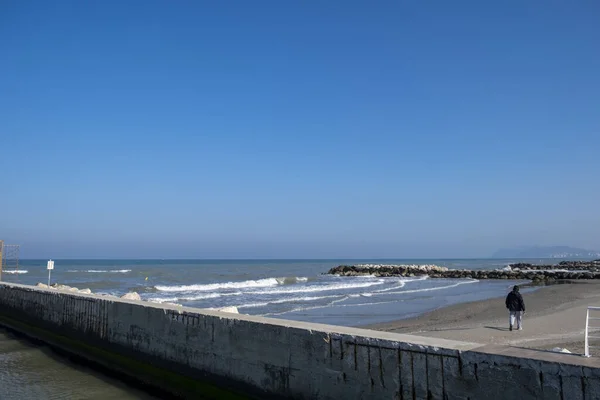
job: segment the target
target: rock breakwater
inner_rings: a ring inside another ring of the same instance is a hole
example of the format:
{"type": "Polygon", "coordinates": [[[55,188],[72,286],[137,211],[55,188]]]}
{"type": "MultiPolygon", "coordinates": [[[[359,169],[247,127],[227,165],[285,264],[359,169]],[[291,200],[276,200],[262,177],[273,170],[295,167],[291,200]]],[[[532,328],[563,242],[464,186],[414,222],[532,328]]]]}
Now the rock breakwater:
{"type": "Polygon", "coordinates": [[[406,277],[427,276],[431,278],[468,279],[497,279],[541,281],[550,282],[558,280],[600,279],[600,260],[592,261],[564,261],[554,265],[537,265],[525,263],[515,263],[501,269],[491,270],[466,270],[450,269],[446,267],[434,265],[385,265],[365,264],[349,266],[344,264],[330,269],[327,274],[343,276],[361,276],[370,275],[380,277],[406,277]]]}
{"type": "Polygon", "coordinates": [[[600,258],[599,260],[587,261],[562,261],[557,264],[553,265],[547,264],[546,265],[542,264],[541,265],[526,263],[518,263],[510,264],[509,267],[514,270],[516,269],[525,270],[558,270],[556,269],[571,271],[578,271],[576,270],[595,272],[600,272],[600,258]]]}
{"type": "Polygon", "coordinates": [[[331,269],[327,272],[330,274],[345,276],[364,276],[369,275],[385,277],[390,276],[413,276],[434,275],[442,273],[446,273],[450,271],[447,267],[445,267],[434,265],[388,265],[366,264],[360,264],[362,265],[348,266],[343,265],[331,269]]]}

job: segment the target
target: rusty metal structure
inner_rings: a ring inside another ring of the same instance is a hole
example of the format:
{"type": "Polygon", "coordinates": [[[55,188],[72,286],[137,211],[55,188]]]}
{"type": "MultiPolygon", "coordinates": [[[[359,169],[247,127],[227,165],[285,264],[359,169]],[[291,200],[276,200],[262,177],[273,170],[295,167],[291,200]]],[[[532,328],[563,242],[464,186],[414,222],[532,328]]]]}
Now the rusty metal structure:
{"type": "Polygon", "coordinates": [[[14,273],[18,274],[19,270],[19,262],[20,246],[18,245],[5,244],[3,240],[0,240],[0,279],[1,281],[3,272],[10,273],[14,273]]]}

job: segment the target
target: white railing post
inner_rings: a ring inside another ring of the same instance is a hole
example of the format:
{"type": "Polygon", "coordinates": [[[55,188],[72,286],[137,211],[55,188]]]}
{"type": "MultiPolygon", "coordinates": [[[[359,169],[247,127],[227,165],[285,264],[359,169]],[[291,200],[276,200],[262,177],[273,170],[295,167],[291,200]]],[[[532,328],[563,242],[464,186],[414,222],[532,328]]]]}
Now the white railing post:
{"type": "Polygon", "coordinates": [[[591,309],[587,308],[586,313],[585,333],[584,356],[586,357],[590,357],[589,352],[588,332],[589,322],[589,318],[590,310],[591,309]]]}

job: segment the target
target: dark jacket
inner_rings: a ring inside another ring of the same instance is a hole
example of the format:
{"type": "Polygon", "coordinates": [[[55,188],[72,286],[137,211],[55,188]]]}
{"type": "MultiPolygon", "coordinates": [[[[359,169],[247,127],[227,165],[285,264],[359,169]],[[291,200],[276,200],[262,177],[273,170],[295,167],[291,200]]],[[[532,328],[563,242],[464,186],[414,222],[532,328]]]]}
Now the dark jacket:
{"type": "Polygon", "coordinates": [[[505,303],[506,303],[506,307],[511,311],[525,311],[525,305],[521,294],[517,291],[512,290],[514,291],[511,292],[507,295],[505,303]]]}

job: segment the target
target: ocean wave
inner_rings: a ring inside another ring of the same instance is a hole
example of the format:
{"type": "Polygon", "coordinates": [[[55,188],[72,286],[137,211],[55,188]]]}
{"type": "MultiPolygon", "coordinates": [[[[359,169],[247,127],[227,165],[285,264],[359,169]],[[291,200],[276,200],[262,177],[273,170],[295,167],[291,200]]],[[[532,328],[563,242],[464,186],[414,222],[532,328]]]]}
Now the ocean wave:
{"type": "Polygon", "coordinates": [[[264,307],[273,304],[279,304],[291,302],[301,302],[316,301],[329,298],[345,297],[347,296],[333,295],[326,296],[317,296],[309,297],[311,296],[300,297],[286,298],[282,299],[263,302],[255,303],[243,304],[235,307],[242,308],[249,308],[264,307]]]}
{"type": "MultiPolygon", "coordinates": [[[[424,277],[412,278],[403,278],[399,280],[398,285],[391,287],[383,289],[373,291],[373,293],[377,293],[386,292],[394,290],[403,288],[406,284],[407,283],[412,282],[421,281],[425,280],[429,278],[428,276],[422,276],[424,277]]],[[[372,294],[370,293],[366,293],[363,295],[369,296],[372,294]]]]}
{"type": "Polygon", "coordinates": [[[25,274],[29,272],[28,270],[4,270],[3,273],[10,274],[25,274]]]}
{"type": "MultiPolygon", "coordinates": [[[[322,309],[331,307],[334,302],[324,305],[305,307],[301,307],[279,312],[275,312],[263,314],[263,316],[272,316],[283,315],[289,313],[297,312],[302,311],[306,311],[318,309],[322,309]]],[[[336,301],[335,302],[342,301],[348,298],[346,296],[346,298],[336,301]]]]}
{"type": "Polygon", "coordinates": [[[250,291],[246,293],[250,294],[261,295],[282,294],[303,293],[310,293],[326,291],[343,290],[362,288],[378,285],[385,283],[384,278],[376,281],[352,283],[337,283],[328,285],[312,286],[306,286],[301,288],[279,289],[269,289],[261,291],[250,291]]]}
{"type": "Polygon", "coordinates": [[[394,290],[403,288],[405,286],[405,282],[400,282],[399,284],[392,287],[378,290],[374,291],[376,293],[384,292],[394,290]]]}
{"type": "Polygon", "coordinates": [[[267,313],[263,314],[263,316],[276,316],[305,311],[335,307],[365,307],[384,304],[388,304],[401,302],[404,300],[397,299],[385,301],[371,301],[364,303],[336,304],[343,302],[349,298],[364,297],[370,298],[370,295],[382,295],[395,294],[412,293],[430,291],[446,289],[459,286],[465,284],[477,283],[478,281],[474,279],[467,281],[459,282],[455,284],[445,286],[430,288],[418,289],[394,292],[388,292],[351,294],[332,301],[325,305],[319,305],[299,307],[284,311],[267,313]]]}
{"type": "Polygon", "coordinates": [[[128,273],[132,271],[129,269],[124,269],[122,270],[69,270],[66,272],[73,273],[79,273],[83,272],[88,273],[128,273]]]}
{"type": "MultiPolygon", "coordinates": [[[[313,310],[318,309],[323,309],[333,307],[350,307],[355,304],[345,304],[335,305],[345,301],[352,297],[356,297],[356,295],[347,295],[337,299],[333,300],[325,305],[320,305],[300,307],[295,308],[279,312],[275,312],[263,314],[263,316],[272,316],[283,315],[289,313],[296,312],[313,310]]],[[[355,305],[359,306],[364,306],[382,304],[399,302],[402,300],[394,300],[390,301],[373,302],[365,303],[361,303],[355,305]]],[[[338,296],[325,296],[328,297],[340,297],[338,296]]]]}
{"type": "MultiPolygon", "coordinates": [[[[328,308],[332,307],[336,303],[346,300],[347,298],[334,301],[326,305],[313,306],[305,307],[300,307],[285,311],[279,312],[267,313],[262,316],[272,316],[283,315],[289,313],[305,311],[328,308]]],[[[390,301],[370,302],[366,303],[350,304],[345,304],[335,305],[335,307],[357,307],[370,306],[383,304],[396,303],[401,301],[399,300],[392,300],[390,301]]]]}
{"type": "MultiPolygon", "coordinates": [[[[262,315],[264,316],[275,316],[284,315],[290,313],[298,312],[307,311],[318,309],[323,309],[332,307],[337,302],[345,300],[346,299],[341,299],[343,300],[335,301],[327,305],[312,306],[306,307],[300,307],[289,310],[278,312],[268,313],[262,315]]],[[[367,303],[351,304],[347,304],[335,305],[335,307],[357,307],[370,306],[383,304],[396,303],[401,301],[399,300],[390,300],[392,301],[371,302],[367,303]]]]}
{"type": "Polygon", "coordinates": [[[227,296],[233,296],[242,295],[245,293],[237,291],[239,292],[223,293],[215,293],[192,295],[185,295],[177,297],[150,297],[146,300],[153,302],[161,303],[168,302],[191,301],[216,298],[227,296]]]}
{"type": "Polygon", "coordinates": [[[421,292],[434,291],[452,288],[462,285],[467,284],[476,283],[480,280],[472,279],[473,280],[462,281],[451,285],[428,288],[408,290],[399,291],[395,292],[391,291],[385,292],[380,292],[378,293],[374,292],[375,295],[379,295],[402,294],[417,293],[421,292]]]}
{"type": "Polygon", "coordinates": [[[425,275],[416,277],[408,278],[399,278],[404,282],[421,281],[430,279],[428,275],[425,275]]]}
{"type": "Polygon", "coordinates": [[[204,291],[207,291],[223,289],[238,289],[262,287],[277,286],[279,283],[276,278],[265,278],[267,279],[251,280],[236,282],[230,282],[206,284],[182,285],[174,286],[156,285],[155,289],[166,292],[204,291]]]}
{"type": "Polygon", "coordinates": [[[183,292],[208,291],[212,291],[226,289],[242,289],[253,288],[270,287],[282,285],[289,285],[297,283],[305,282],[309,279],[305,277],[284,277],[282,278],[270,278],[233,282],[226,282],[206,284],[182,285],[173,286],[159,285],[155,286],[154,288],[160,291],[167,292],[183,292]]]}
{"type": "Polygon", "coordinates": [[[301,283],[305,283],[309,280],[308,279],[307,277],[285,277],[281,278],[274,278],[277,280],[278,284],[283,285],[301,283]]]}
{"type": "Polygon", "coordinates": [[[365,303],[345,304],[338,305],[335,307],[357,307],[368,306],[384,304],[394,303],[401,302],[398,300],[391,300],[387,301],[371,302],[365,303]]]}
{"type": "MultiPolygon", "coordinates": [[[[170,302],[174,303],[180,301],[193,301],[205,299],[217,298],[222,296],[222,294],[216,293],[209,293],[211,294],[198,295],[194,296],[174,297],[165,298],[153,297],[147,299],[147,301],[159,303],[170,302]]],[[[241,295],[241,292],[236,293],[241,295]]]]}

